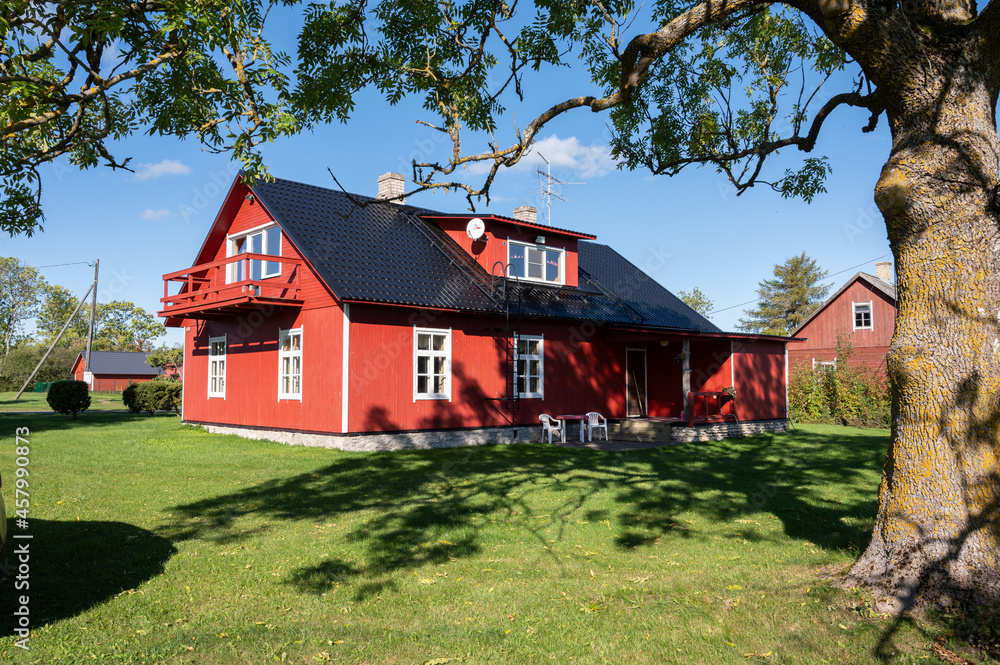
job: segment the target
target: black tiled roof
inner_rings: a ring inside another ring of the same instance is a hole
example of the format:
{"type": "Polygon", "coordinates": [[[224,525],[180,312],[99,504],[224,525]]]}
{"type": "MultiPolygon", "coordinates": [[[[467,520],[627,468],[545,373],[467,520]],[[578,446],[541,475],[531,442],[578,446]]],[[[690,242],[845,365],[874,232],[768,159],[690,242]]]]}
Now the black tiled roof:
{"type": "MultiPolygon", "coordinates": [[[[436,225],[420,219],[419,214],[442,215],[432,210],[377,201],[371,198],[289,181],[278,179],[255,185],[253,190],[334,294],[341,299],[493,313],[504,310],[504,297],[492,292],[490,276],[436,225]]],[[[586,320],[648,328],[721,333],[719,329],[609,247],[596,243],[579,241],[579,287],[557,287],[524,283],[512,288],[512,295],[520,294],[523,317],[586,320]]]]}
{"type": "Polygon", "coordinates": [[[161,369],[152,367],[146,362],[147,354],[143,352],[127,352],[91,351],[90,364],[91,372],[95,374],[117,374],[155,376],[163,373],[161,369]]]}

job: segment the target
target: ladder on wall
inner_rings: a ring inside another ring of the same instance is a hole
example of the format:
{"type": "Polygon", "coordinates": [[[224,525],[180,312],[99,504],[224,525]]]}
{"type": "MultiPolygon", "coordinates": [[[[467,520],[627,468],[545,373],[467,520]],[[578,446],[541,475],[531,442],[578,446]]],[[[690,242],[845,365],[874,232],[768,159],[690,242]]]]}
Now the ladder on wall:
{"type": "Polygon", "coordinates": [[[511,411],[519,409],[519,396],[517,376],[517,357],[521,324],[521,291],[516,269],[497,260],[491,271],[491,288],[494,299],[502,301],[503,326],[487,329],[495,333],[503,352],[504,392],[502,396],[486,398],[502,403],[506,409],[511,411]],[[518,288],[512,289],[508,281],[507,273],[513,273],[513,282],[518,288]],[[498,266],[501,271],[497,273],[498,266]]]}

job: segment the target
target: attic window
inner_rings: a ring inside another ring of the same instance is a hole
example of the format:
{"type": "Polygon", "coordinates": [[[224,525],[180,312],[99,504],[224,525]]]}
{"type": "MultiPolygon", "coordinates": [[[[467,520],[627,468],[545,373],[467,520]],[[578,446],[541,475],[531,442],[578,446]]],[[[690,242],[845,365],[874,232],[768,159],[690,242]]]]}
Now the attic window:
{"type": "Polygon", "coordinates": [[[564,250],[556,248],[517,242],[508,240],[508,263],[510,267],[510,277],[516,276],[523,280],[547,283],[564,284],[564,250]]]}
{"type": "MultiPolygon", "coordinates": [[[[247,253],[281,256],[281,235],[280,228],[276,224],[252,230],[244,234],[228,237],[227,256],[234,256],[247,253]]],[[[241,261],[230,265],[229,282],[238,282],[246,280],[259,280],[279,276],[281,272],[281,263],[273,261],[250,260],[249,274],[247,274],[246,262],[241,261]]]]}
{"type": "Polygon", "coordinates": [[[854,329],[872,329],[872,302],[864,303],[852,303],[854,316],[854,329]]]}

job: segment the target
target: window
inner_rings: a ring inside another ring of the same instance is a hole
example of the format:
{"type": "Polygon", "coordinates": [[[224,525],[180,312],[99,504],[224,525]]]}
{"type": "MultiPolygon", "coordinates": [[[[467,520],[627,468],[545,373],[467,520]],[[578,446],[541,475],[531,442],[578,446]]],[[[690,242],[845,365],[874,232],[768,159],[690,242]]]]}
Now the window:
{"type": "MultiPolygon", "coordinates": [[[[262,254],[277,256],[281,256],[281,236],[280,227],[272,225],[266,228],[250,232],[244,235],[229,238],[228,256],[234,256],[247,253],[262,254]]],[[[273,277],[280,275],[280,263],[273,261],[250,260],[250,274],[246,275],[246,267],[244,262],[238,262],[230,265],[229,282],[238,282],[246,279],[257,280],[273,277]]]]}
{"type": "Polygon", "coordinates": [[[414,328],[414,400],[451,398],[450,330],[442,330],[414,328]]]}
{"type": "Polygon", "coordinates": [[[279,331],[279,399],[301,399],[302,334],[302,329],[279,331]]]}
{"type": "Polygon", "coordinates": [[[814,357],[812,360],[812,367],[814,371],[818,368],[823,369],[830,369],[837,370],[837,360],[828,361],[818,360],[814,357]]]}
{"type": "Polygon", "coordinates": [[[508,262],[511,267],[511,277],[515,274],[520,279],[558,284],[564,283],[563,272],[564,250],[560,249],[509,241],[508,246],[508,262]]]}
{"type": "Polygon", "coordinates": [[[520,398],[543,398],[544,355],[543,350],[543,337],[523,335],[518,339],[515,369],[517,390],[520,398]]]}
{"type": "Polygon", "coordinates": [[[226,336],[219,337],[210,337],[209,342],[209,369],[208,376],[209,380],[208,391],[208,397],[225,397],[226,355],[226,336]]]}
{"type": "Polygon", "coordinates": [[[853,303],[854,321],[854,329],[872,329],[872,302],[865,303],[853,303]]]}

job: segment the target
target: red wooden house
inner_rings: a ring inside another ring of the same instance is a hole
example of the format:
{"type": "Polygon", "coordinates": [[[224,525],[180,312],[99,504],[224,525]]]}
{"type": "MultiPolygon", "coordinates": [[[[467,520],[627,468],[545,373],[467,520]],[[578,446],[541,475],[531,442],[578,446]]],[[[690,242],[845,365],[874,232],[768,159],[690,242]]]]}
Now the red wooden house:
{"type": "Polygon", "coordinates": [[[886,355],[893,335],[897,310],[896,289],[891,277],[891,264],[887,262],[876,263],[876,276],[861,272],[857,273],[803,322],[791,335],[798,340],[790,342],[788,352],[790,367],[806,366],[812,368],[836,363],[838,352],[838,337],[849,341],[853,351],[848,364],[868,366],[884,376],[886,355]]]}
{"type": "Polygon", "coordinates": [[[111,391],[120,392],[133,383],[146,382],[164,372],[159,368],[152,367],[146,362],[147,354],[142,352],[91,351],[90,376],[85,372],[85,355],[81,352],[73,365],[71,372],[76,380],[87,381],[91,391],[111,391]]]}
{"type": "Polygon", "coordinates": [[[421,447],[493,441],[538,440],[538,414],[581,414],[595,410],[611,418],[668,419],[715,406],[695,394],[735,387],[738,398],[722,407],[745,433],[786,426],[785,338],[724,333],[610,248],[594,242],[594,235],[538,224],[532,208],[518,209],[516,217],[442,213],[384,200],[401,192],[403,177],[389,173],[380,179],[378,199],[278,179],[248,187],[237,177],[191,268],[166,275],[162,315],[167,325],[185,328],[184,421],[250,437],[354,449],[421,447]]]}

